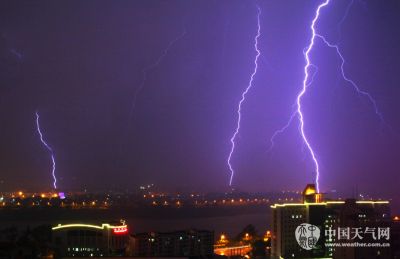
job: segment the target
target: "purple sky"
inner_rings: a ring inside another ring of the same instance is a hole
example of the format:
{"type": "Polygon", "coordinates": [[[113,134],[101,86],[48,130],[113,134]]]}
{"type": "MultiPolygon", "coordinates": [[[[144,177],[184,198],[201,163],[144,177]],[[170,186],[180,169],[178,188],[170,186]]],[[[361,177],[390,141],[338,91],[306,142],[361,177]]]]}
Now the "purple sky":
{"type": "MultiPolygon", "coordinates": [[[[11,1],[0,2],[0,165],[1,189],[26,188],[50,188],[52,184],[50,156],[40,143],[35,127],[35,110],[40,112],[42,132],[56,154],[58,183],[61,188],[105,189],[111,187],[133,187],[146,183],[154,183],[167,188],[193,188],[197,190],[215,190],[227,187],[229,172],[226,161],[236,120],[236,106],[252,72],[255,54],[253,42],[256,31],[256,1],[56,1],[11,1]],[[147,71],[147,80],[138,97],[133,116],[129,119],[132,98],[142,79],[142,70],[155,62],[170,42],[185,31],[186,35],[174,43],[159,65],[147,71]]],[[[357,187],[360,192],[393,197],[398,195],[400,150],[399,84],[400,50],[400,2],[396,0],[383,2],[355,0],[339,30],[338,26],[350,1],[333,1],[323,10],[316,29],[333,43],[339,42],[347,62],[345,69],[349,77],[373,96],[391,129],[381,124],[368,100],[358,95],[339,75],[339,60],[334,51],[317,41],[310,58],[320,68],[304,100],[305,130],[321,164],[321,191],[335,190],[349,194],[357,187]]],[[[261,11],[261,28],[259,69],[242,111],[242,125],[232,162],[236,171],[234,186],[249,191],[265,191],[287,189],[300,189],[308,182],[313,181],[313,165],[298,133],[298,124],[296,119],[285,133],[276,138],[274,149],[268,154],[269,140],[274,131],[284,125],[289,117],[302,82],[304,64],[303,49],[307,46],[311,32],[309,26],[319,1],[258,1],[261,11]]]]}

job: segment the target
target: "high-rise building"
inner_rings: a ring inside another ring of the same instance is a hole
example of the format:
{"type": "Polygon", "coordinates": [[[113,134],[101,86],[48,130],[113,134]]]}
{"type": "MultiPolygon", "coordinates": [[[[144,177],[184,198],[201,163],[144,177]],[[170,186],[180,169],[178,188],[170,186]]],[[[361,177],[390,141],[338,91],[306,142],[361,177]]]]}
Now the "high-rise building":
{"type": "Polygon", "coordinates": [[[353,230],[361,231],[367,229],[369,230],[368,237],[361,237],[359,241],[354,239],[354,232],[347,242],[358,242],[365,243],[366,241],[375,242],[372,238],[372,229],[376,232],[380,229],[386,229],[390,220],[390,210],[388,201],[358,201],[353,199],[349,199],[345,201],[339,200],[325,200],[321,193],[317,193],[313,184],[308,184],[303,192],[303,203],[290,203],[276,204],[272,206],[272,228],[273,232],[272,237],[271,256],[276,259],[297,258],[327,258],[350,259],[361,258],[365,259],[370,258],[389,258],[390,249],[382,247],[353,247],[349,249],[348,247],[336,247],[338,242],[342,243],[345,241],[343,237],[344,231],[349,233],[353,230]],[[342,239],[338,241],[339,231],[342,239]]]}
{"type": "Polygon", "coordinates": [[[391,228],[391,236],[390,241],[391,239],[391,244],[392,258],[395,259],[400,259],[400,216],[394,216],[392,221],[391,228]]]}

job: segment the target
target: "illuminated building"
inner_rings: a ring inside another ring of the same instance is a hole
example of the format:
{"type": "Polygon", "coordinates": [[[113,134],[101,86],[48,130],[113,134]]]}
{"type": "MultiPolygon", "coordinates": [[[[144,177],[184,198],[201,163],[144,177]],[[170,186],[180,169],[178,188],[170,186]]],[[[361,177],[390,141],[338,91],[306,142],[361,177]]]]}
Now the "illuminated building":
{"type": "Polygon", "coordinates": [[[59,257],[70,256],[77,257],[100,256],[120,256],[125,255],[125,251],[128,243],[128,228],[124,221],[119,222],[105,223],[99,225],[91,224],[74,223],[70,224],[62,224],[52,227],[53,237],[53,242],[56,248],[56,253],[59,257]]]}
{"type": "Polygon", "coordinates": [[[324,246],[326,244],[335,242],[335,238],[328,240],[325,236],[325,230],[332,228],[343,227],[361,227],[366,226],[370,227],[387,226],[386,222],[390,221],[390,210],[388,201],[357,201],[353,199],[349,199],[345,201],[339,201],[325,200],[322,194],[316,192],[315,185],[309,183],[303,192],[303,203],[285,203],[272,205],[272,219],[271,258],[275,259],[298,258],[335,258],[339,259],[362,258],[366,259],[371,258],[387,258],[388,249],[370,248],[355,248],[351,249],[345,248],[341,249],[324,246]],[[306,250],[299,246],[295,236],[296,228],[303,223],[308,223],[317,226],[320,230],[321,235],[314,249],[310,250],[306,250]],[[384,257],[376,257],[377,253],[384,257]]]}
{"type": "Polygon", "coordinates": [[[393,218],[390,231],[391,231],[391,245],[390,245],[392,253],[392,258],[395,259],[400,259],[400,216],[395,216],[393,218]]]}
{"type": "Polygon", "coordinates": [[[212,257],[213,253],[214,237],[214,232],[203,230],[196,230],[192,229],[187,231],[177,231],[165,233],[157,233],[153,232],[149,233],[143,233],[135,234],[130,236],[128,252],[129,256],[158,257],[212,257]]]}

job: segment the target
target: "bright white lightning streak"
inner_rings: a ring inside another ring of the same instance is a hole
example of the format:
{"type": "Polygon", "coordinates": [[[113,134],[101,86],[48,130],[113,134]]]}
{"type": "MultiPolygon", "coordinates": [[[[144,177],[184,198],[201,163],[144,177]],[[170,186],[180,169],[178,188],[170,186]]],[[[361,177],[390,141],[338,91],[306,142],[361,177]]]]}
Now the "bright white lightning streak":
{"type": "MultiPolygon", "coordinates": [[[[312,84],[312,79],[308,82],[309,75],[308,71],[310,67],[314,65],[310,63],[309,54],[312,49],[314,45],[315,39],[318,38],[322,40],[324,44],[331,48],[334,48],[341,61],[340,70],[342,78],[354,88],[358,94],[366,96],[373,106],[376,114],[384,124],[386,124],[381,113],[378,108],[376,102],[373,98],[368,92],[361,90],[358,86],[354,81],[347,77],[344,71],[345,60],[337,44],[333,44],[329,42],[326,38],[316,32],[315,28],[315,24],[319,17],[320,11],[323,7],[329,4],[330,0],[326,0],[318,6],[316,13],[311,25],[312,36],[309,45],[304,53],[306,64],[304,70],[305,74],[302,91],[299,94],[296,101],[297,105],[297,110],[291,116],[288,121],[286,125],[274,133],[271,138],[271,145],[269,150],[273,149],[274,142],[274,138],[278,135],[282,133],[288,128],[292,121],[295,115],[297,114],[300,122],[300,130],[303,140],[311,154],[315,166],[316,176],[315,180],[318,193],[319,191],[319,178],[320,174],[319,169],[319,165],[314,152],[305,134],[304,129],[304,118],[301,112],[301,99],[305,93],[308,86],[312,84]]],[[[353,2],[353,0],[348,6],[346,10],[344,18],[340,22],[339,28],[342,23],[347,16],[350,8],[353,2]]]]}
{"type": "Polygon", "coordinates": [[[37,131],[40,137],[40,139],[42,143],[50,153],[52,162],[52,169],[53,183],[54,189],[57,189],[57,185],[56,184],[57,182],[55,174],[56,166],[56,164],[54,154],[52,149],[47,143],[44,139],[40,127],[39,120],[40,118],[38,113],[37,111],[35,112],[36,116],[36,121],[37,131]]]}
{"type": "Polygon", "coordinates": [[[306,59],[306,64],[304,68],[304,78],[302,86],[302,89],[298,95],[296,100],[297,106],[297,111],[298,117],[300,124],[300,130],[303,140],[307,147],[314,163],[316,176],[315,181],[317,192],[319,192],[319,164],[315,154],[309,141],[305,133],[304,128],[304,117],[301,108],[301,100],[305,93],[309,85],[308,83],[309,75],[309,68],[311,65],[309,54],[312,49],[313,48],[316,36],[315,23],[319,18],[321,9],[329,4],[329,0],[325,0],[323,3],[318,6],[313,20],[312,21],[311,26],[312,36],[310,40],[310,44],[309,45],[304,53],[305,61],[306,59]]]}
{"type": "Polygon", "coordinates": [[[237,113],[238,117],[235,130],[233,135],[230,140],[231,144],[231,147],[230,152],[228,156],[227,162],[230,172],[230,179],[229,184],[231,187],[233,179],[234,175],[234,170],[231,163],[232,155],[235,149],[235,141],[238,134],[240,130],[241,118],[241,113],[242,105],[245,100],[247,93],[249,92],[253,85],[254,76],[256,75],[258,67],[258,59],[261,53],[259,49],[258,48],[258,40],[261,34],[260,33],[260,20],[261,10],[259,6],[257,6],[257,33],[254,39],[254,48],[256,52],[256,55],[254,61],[254,69],[250,77],[249,83],[248,84],[241,96],[241,98],[238,104],[238,106],[237,113]]]}

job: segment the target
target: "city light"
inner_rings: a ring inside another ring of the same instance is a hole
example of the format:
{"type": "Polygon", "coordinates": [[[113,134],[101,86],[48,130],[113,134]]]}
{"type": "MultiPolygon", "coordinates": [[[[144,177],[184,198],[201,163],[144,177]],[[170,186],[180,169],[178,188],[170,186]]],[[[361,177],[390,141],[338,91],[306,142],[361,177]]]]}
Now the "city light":
{"type": "Polygon", "coordinates": [[[123,224],[124,225],[112,225],[107,223],[100,225],[86,224],[82,224],[76,223],[78,224],[66,224],[64,225],[60,224],[56,225],[58,226],[52,227],[52,230],[57,230],[69,228],[91,228],[103,230],[104,229],[113,229],[113,232],[116,233],[122,233],[127,232],[127,225],[123,224]]]}
{"type": "MultiPolygon", "coordinates": [[[[343,204],[346,202],[344,201],[328,201],[324,202],[318,202],[310,203],[306,202],[302,203],[290,203],[276,204],[269,206],[274,209],[278,207],[297,206],[301,206],[320,205],[341,204],[343,204]]],[[[389,204],[389,201],[356,201],[357,204],[389,204]]]]}
{"type": "Polygon", "coordinates": [[[120,227],[114,227],[113,229],[113,233],[116,234],[124,234],[128,232],[128,230],[127,226],[122,226],[120,227]]]}

